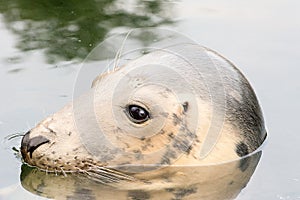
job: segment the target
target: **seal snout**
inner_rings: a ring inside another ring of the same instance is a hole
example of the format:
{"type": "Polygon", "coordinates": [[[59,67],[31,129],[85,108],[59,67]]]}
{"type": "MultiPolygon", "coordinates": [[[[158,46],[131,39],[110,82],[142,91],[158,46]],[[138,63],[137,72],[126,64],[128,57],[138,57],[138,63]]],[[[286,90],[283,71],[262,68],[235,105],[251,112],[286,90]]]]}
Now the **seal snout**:
{"type": "Polygon", "coordinates": [[[30,156],[30,158],[32,158],[32,154],[36,149],[42,145],[47,143],[51,141],[50,140],[43,136],[38,136],[31,138],[30,137],[30,131],[28,131],[23,137],[21,143],[21,151],[23,159],[26,160],[28,157],[28,152],[30,156]]]}

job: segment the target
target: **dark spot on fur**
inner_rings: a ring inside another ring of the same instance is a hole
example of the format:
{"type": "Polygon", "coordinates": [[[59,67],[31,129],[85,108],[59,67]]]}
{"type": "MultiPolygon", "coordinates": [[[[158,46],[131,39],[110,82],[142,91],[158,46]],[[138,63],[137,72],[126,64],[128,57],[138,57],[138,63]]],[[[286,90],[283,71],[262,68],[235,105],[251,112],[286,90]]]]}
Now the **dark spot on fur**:
{"type": "Polygon", "coordinates": [[[92,191],[88,189],[84,188],[76,188],[76,189],[73,194],[72,196],[67,196],[66,199],[69,200],[83,200],[81,199],[90,200],[95,200],[96,198],[92,191]]]}
{"type": "Polygon", "coordinates": [[[79,148],[74,148],[73,151],[77,151],[78,149],[79,148]]]}
{"type": "Polygon", "coordinates": [[[189,153],[190,155],[191,149],[192,151],[192,146],[190,145],[186,151],[187,156],[189,153]]]}
{"type": "Polygon", "coordinates": [[[241,159],[239,164],[239,168],[242,172],[246,171],[246,170],[249,166],[251,161],[251,157],[246,157],[242,159],[241,159]]]}
{"type": "Polygon", "coordinates": [[[228,185],[232,185],[234,182],[235,181],[231,181],[231,183],[230,181],[228,185]]]}
{"type": "Polygon", "coordinates": [[[164,165],[170,165],[171,162],[169,157],[166,157],[164,156],[161,161],[161,164],[164,165]]]}
{"type": "Polygon", "coordinates": [[[144,136],[139,139],[142,141],[143,141],[147,138],[144,136]]]}
{"type": "Polygon", "coordinates": [[[151,143],[152,139],[151,141],[151,138],[147,138],[146,141],[147,143],[151,143]]]}
{"type": "MultiPolygon", "coordinates": [[[[248,154],[249,154],[248,146],[243,142],[240,142],[240,143],[236,145],[236,152],[239,157],[242,157],[247,155],[248,154]]],[[[239,165],[240,170],[243,171],[244,171],[249,167],[251,158],[250,157],[246,157],[246,158],[241,159],[239,165]]]]}
{"type": "Polygon", "coordinates": [[[150,199],[151,195],[150,197],[150,194],[144,191],[140,190],[132,190],[134,191],[129,191],[128,194],[128,199],[131,200],[146,200],[150,199]]]}
{"type": "MultiPolygon", "coordinates": [[[[123,143],[127,146],[125,147],[128,148],[131,146],[127,143],[123,143]]],[[[122,150],[125,151],[125,150],[126,149],[122,150]]]]}
{"type": "Polygon", "coordinates": [[[184,133],[186,136],[187,137],[189,137],[191,139],[196,139],[197,138],[197,134],[196,134],[188,129],[186,125],[187,124],[182,124],[181,128],[180,126],[180,131],[184,133]]]}
{"type": "Polygon", "coordinates": [[[189,104],[187,103],[189,102],[184,102],[182,105],[185,113],[186,112],[187,112],[189,104]]]}
{"type": "Polygon", "coordinates": [[[71,136],[72,134],[72,132],[70,132],[69,131],[68,136],[71,136]]]}
{"type": "Polygon", "coordinates": [[[163,156],[161,162],[162,165],[167,165],[171,164],[171,159],[175,159],[177,155],[175,151],[169,149],[168,148],[166,152],[163,156]]]}
{"type": "Polygon", "coordinates": [[[56,152],[54,151],[50,152],[53,154],[56,154],[56,152]]]}
{"type": "Polygon", "coordinates": [[[140,150],[133,150],[134,155],[135,153],[135,157],[138,161],[139,160],[143,159],[143,155],[140,150]]]}
{"type": "Polygon", "coordinates": [[[248,154],[249,154],[248,147],[245,143],[241,142],[240,143],[236,145],[236,152],[239,157],[242,157],[248,154]]]}
{"type": "Polygon", "coordinates": [[[175,137],[173,132],[172,132],[167,135],[171,138],[174,138],[175,137]]]}
{"type": "Polygon", "coordinates": [[[188,188],[171,188],[167,189],[167,191],[173,193],[174,197],[174,198],[171,199],[174,200],[180,200],[188,196],[197,192],[197,188],[195,187],[192,187],[188,188]]]}
{"type": "Polygon", "coordinates": [[[173,123],[175,126],[181,123],[181,119],[174,113],[173,114],[173,123]]]}
{"type": "Polygon", "coordinates": [[[163,181],[167,183],[171,183],[172,182],[172,178],[174,175],[174,174],[166,172],[167,173],[165,173],[161,175],[161,179],[163,179],[163,181]]]}
{"type": "Polygon", "coordinates": [[[141,150],[144,151],[148,150],[149,148],[153,148],[154,147],[152,143],[148,141],[147,143],[147,140],[145,145],[144,143],[141,147],[141,150]]]}
{"type": "Polygon", "coordinates": [[[189,153],[191,149],[191,145],[189,140],[187,139],[181,139],[177,138],[177,140],[176,138],[173,144],[173,147],[177,149],[181,152],[184,152],[188,154],[189,153]]]}

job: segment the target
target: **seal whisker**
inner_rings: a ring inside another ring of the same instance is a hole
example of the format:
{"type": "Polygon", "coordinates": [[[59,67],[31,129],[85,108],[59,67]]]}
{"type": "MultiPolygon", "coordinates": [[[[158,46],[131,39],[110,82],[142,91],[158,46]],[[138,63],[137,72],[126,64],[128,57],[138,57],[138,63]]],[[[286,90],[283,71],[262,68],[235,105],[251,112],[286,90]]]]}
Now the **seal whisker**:
{"type": "Polygon", "coordinates": [[[67,177],[67,175],[63,168],[62,167],[60,168],[62,173],[64,177],[67,177]]]}
{"type": "Polygon", "coordinates": [[[11,140],[19,137],[23,137],[25,134],[25,132],[21,132],[19,133],[15,133],[8,135],[3,138],[6,140],[11,140]]]}
{"type": "Polygon", "coordinates": [[[136,180],[135,178],[126,174],[120,172],[116,170],[110,169],[104,167],[98,166],[94,166],[88,170],[84,170],[78,169],[78,172],[82,173],[86,175],[90,178],[97,182],[99,182],[103,184],[113,183],[117,183],[121,181],[132,181],[136,180]]]}
{"type": "Polygon", "coordinates": [[[121,172],[116,170],[103,167],[97,166],[96,165],[97,170],[101,170],[99,171],[103,173],[104,172],[109,174],[113,174],[114,176],[119,178],[123,180],[134,181],[137,179],[135,178],[134,177],[127,174],[125,174],[121,172]]]}
{"type": "Polygon", "coordinates": [[[92,174],[86,171],[82,173],[86,175],[87,175],[89,179],[90,179],[98,183],[105,184],[109,183],[102,180],[104,179],[100,179],[92,175],[90,175],[92,174]]]}
{"type": "Polygon", "coordinates": [[[123,41],[122,40],[122,44],[119,50],[117,51],[114,61],[113,71],[115,71],[118,65],[118,60],[120,59],[122,51],[125,45],[125,43],[127,40],[132,31],[131,29],[126,35],[123,41]]]}
{"type": "Polygon", "coordinates": [[[47,166],[45,171],[46,175],[48,175],[48,168],[47,166]]]}
{"type": "Polygon", "coordinates": [[[95,178],[93,179],[97,179],[98,181],[98,179],[106,183],[113,183],[120,182],[120,179],[116,177],[115,177],[111,174],[100,173],[90,172],[89,171],[89,176],[95,178]]]}
{"type": "Polygon", "coordinates": [[[95,181],[103,184],[107,184],[108,183],[106,180],[105,182],[103,178],[96,177],[95,174],[88,171],[82,170],[79,171],[79,172],[87,176],[89,176],[87,177],[95,181]]]}

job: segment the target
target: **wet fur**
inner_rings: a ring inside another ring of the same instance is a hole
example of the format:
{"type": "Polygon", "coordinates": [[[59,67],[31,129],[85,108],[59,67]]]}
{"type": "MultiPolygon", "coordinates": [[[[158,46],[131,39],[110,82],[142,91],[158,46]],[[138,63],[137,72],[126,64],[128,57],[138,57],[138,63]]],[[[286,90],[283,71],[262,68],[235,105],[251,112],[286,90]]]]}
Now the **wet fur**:
{"type": "MultiPolygon", "coordinates": [[[[167,191],[173,194],[173,199],[182,199],[198,192],[196,187],[183,188],[173,187],[168,188],[166,183],[176,184],[178,174],[174,171],[168,171],[168,168],[152,168],[156,170],[144,171],[140,173],[129,173],[124,169],[133,162],[137,163],[142,162],[145,153],[152,151],[159,146],[163,146],[173,140],[179,130],[183,134],[174,145],[167,148],[161,154],[157,161],[157,156],[153,158],[154,163],[159,163],[164,166],[172,165],[179,166],[198,166],[209,165],[236,160],[256,150],[264,141],[266,134],[261,110],[254,92],[246,79],[230,62],[213,51],[205,49],[213,62],[222,72],[221,76],[226,96],[226,110],[222,132],[215,147],[204,159],[199,157],[199,150],[206,136],[204,133],[209,129],[209,121],[212,117],[210,104],[204,94],[197,100],[202,112],[198,119],[204,125],[196,132],[190,131],[186,121],[186,116],[193,108],[188,101],[178,104],[168,91],[155,94],[154,100],[161,99],[166,99],[168,103],[166,105],[168,112],[158,114],[167,120],[164,128],[156,135],[151,138],[142,138],[126,137],[122,135],[122,127],[115,127],[107,113],[105,101],[100,101],[110,95],[108,89],[115,85],[109,81],[116,81],[124,68],[116,68],[112,71],[104,74],[95,79],[92,90],[104,92],[106,95],[99,96],[99,102],[96,106],[98,120],[106,124],[104,128],[108,132],[117,146],[129,152],[134,152],[133,156],[123,157],[116,159],[114,150],[109,154],[101,159],[87,150],[78,134],[74,120],[72,104],[67,104],[63,109],[44,120],[29,132],[31,139],[41,136],[47,138],[49,142],[40,146],[30,155],[27,149],[22,149],[23,158],[29,165],[36,166],[46,171],[63,172],[81,172],[103,183],[118,183],[124,181],[132,183],[130,187],[145,188],[161,187],[162,183],[167,191]],[[146,184],[145,180],[150,180],[152,185],[146,184]],[[109,166],[120,166],[113,169],[109,166]],[[184,154],[176,159],[180,153],[184,154]],[[169,178],[163,179],[168,174],[169,178]],[[101,118],[102,114],[106,116],[101,118]]],[[[246,172],[250,165],[248,160],[243,159],[232,169],[238,169],[241,173],[246,172]]],[[[150,198],[151,194],[130,191],[127,198],[140,197],[150,198]]],[[[160,87],[154,88],[150,91],[160,91],[160,87]]],[[[155,52],[147,56],[156,56],[155,52]]],[[[144,62],[142,59],[132,62],[144,62]]],[[[83,122],[87,117],[83,117],[83,122]]],[[[81,98],[85,98],[84,94],[81,98]]]]}

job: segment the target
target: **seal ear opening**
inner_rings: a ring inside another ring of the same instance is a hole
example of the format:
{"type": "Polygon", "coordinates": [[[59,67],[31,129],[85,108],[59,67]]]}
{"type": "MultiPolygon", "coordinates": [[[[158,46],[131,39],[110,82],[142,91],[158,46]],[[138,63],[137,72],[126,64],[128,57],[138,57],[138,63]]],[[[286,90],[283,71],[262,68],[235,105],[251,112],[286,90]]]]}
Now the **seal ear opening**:
{"type": "Polygon", "coordinates": [[[184,102],[182,105],[183,107],[183,111],[186,112],[187,112],[189,106],[188,102],[184,102]]]}

